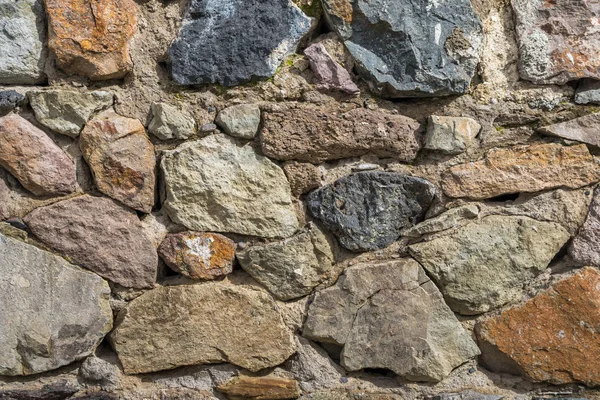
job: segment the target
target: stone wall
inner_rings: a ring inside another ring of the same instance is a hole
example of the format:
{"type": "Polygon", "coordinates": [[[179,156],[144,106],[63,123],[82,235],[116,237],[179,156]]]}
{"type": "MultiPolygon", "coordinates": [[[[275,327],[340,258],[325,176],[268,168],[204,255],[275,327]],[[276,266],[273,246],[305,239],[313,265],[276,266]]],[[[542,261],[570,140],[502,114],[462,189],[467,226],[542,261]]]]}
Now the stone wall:
{"type": "Polygon", "coordinates": [[[0,399],[165,399],[462,400],[600,398],[594,388],[600,385],[600,197],[594,186],[600,181],[600,83],[600,6],[588,0],[178,0],[0,0],[0,399]]]}

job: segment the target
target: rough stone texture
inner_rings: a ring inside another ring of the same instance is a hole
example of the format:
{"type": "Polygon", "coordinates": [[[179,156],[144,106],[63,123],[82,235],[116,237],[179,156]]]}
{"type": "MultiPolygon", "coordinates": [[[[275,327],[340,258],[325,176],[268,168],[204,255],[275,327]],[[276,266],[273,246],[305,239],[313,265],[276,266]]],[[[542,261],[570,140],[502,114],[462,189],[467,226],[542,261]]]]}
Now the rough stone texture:
{"type": "Polygon", "coordinates": [[[110,290],[107,283],[99,277],[68,263],[63,259],[50,253],[0,234],[0,303],[2,307],[0,320],[0,375],[28,375],[52,370],[83,358],[90,354],[108,331],[112,328],[112,313],[109,303],[110,290]]]}
{"type": "Polygon", "coordinates": [[[569,146],[562,146],[558,144],[537,144],[529,146],[517,146],[506,149],[494,149],[487,152],[483,160],[466,164],[462,164],[451,167],[443,176],[442,187],[446,195],[450,197],[465,197],[475,199],[485,199],[505,194],[523,192],[534,192],[561,187],[578,188],[600,181],[600,169],[598,164],[591,155],[585,145],[569,146]]]}
{"type": "Polygon", "coordinates": [[[14,90],[2,90],[0,93],[0,116],[1,116],[11,111],[17,107],[22,105],[25,101],[26,97],[22,94],[21,94],[14,90]]]}
{"type": "Polygon", "coordinates": [[[348,71],[334,60],[322,43],[315,43],[306,48],[304,52],[310,63],[311,68],[315,76],[317,87],[326,90],[338,90],[350,94],[357,94],[360,90],[353,81],[348,71]]]}
{"type": "Polygon", "coordinates": [[[133,68],[129,53],[128,43],[136,30],[136,20],[137,8],[133,0],[45,0],[48,23],[49,38],[48,45],[55,55],[58,66],[69,74],[81,75],[96,80],[118,79],[123,77],[133,68]]]}
{"type": "Polygon", "coordinates": [[[596,51],[600,38],[600,34],[596,27],[600,12],[597,4],[581,0],[561,2],[538,0],[512,0],[512,6],[514,11],[516,30],[519,47],[519,72],[522,79],[529,80],[537,84],[563,84],[571,80],[576,80],[580,78],[600,78],[600,57],[596,51]]]}
{"type": "Polygon", "coordinates": [[[312,21],[289,0],[238,0],[223,2],[192,0],[184,22],[178,36],[169,49],[169,55],[172,65],[172,76],[176,82],[183,85],[216,83],[226,86],[232,86],[257,79],[271,77],[286,55],[295,50],[299,42],[309,30],[312,21]]]}
{"type": "Polygon", "coordinates": [[[428,219],[414,226],[403,231],[402,236],[414,238],[443,231],[462,226],[468,223],[479,215],[479,209],[477,205],[471,204],[451,209],[436,217],[428,219]]]}
{"type": "Polygon", "coordinates": [[[600,190],[597,189],[589,209],[589,212],[585,221],[577,236],[573,240],[569,248],[569,253],[574,261],[582,265],[589,265],[600,266],[600,248],[597,247],[600,242],[600,190]]]}
{"type": "Polygon", "coordinates": [[[592,79],[581,79],[575,94],[574,100],[576,104],[600,104],[600,81],[592,79]]]}
{"type": "Polygon", "coordinates": [[[481,23],[469,0],[460,0],[448,2],[428,2],[421,0],[406,0],[358,2],[353,3],[347,0],[324,0],[324,7],[329,22],[345,41],[346,46],[354,58],[359,73],[370,82],[373,90],[383,97],[412,97],[435,96],[465,93],[469,86],[479,60],[479,52],[483,38],[481,23]]]}
{"type": "Polygon", "coordinates": [[[577,118],[560,123],[539,128],[538,132],[546,135],[558,137],[569,140],[573,140],[589,144],[595,146],[600,146],[600,135],[599,131],[600,127],[600,115],[592,113],[582,117],[577,118]]]}
{"type": "Polygon", "coordinates": [[[260,377],[253,377],[241,375],[232,379],[218,388],[219,391],[227,395],[228,399],[237,400],[249,399],[260,400],[278,400],[297,399],[301,394],[298,384],[295,380],[272,376],[260,377]]]}
{"type": "Polygon", "coordinates": [[[44,385],[40,388],[22,389],[14,389],[0,390],[0,399],[5,400],[58,400],[73,399],[70,397],[80,390],[79,386],[67,381],[60,381],[44,385]]]}
{"type": "Polygon", "coordinates": [[[107,279],[126,287],[142,288],[153,287],[155,281],[158,258],[152,241],[144,235],[139,219],[135,213],[109,199],[84,195],[72,199],[66,200],[44,207],[38,208],[26,216],[24,220],[35,236],[44,243],[67,256],[76,263],[107,279]]]}
{"type": "Polygon", "coordinates": [[[298,229],[298,221],[292,203],[289,185],[281,168],[265,157],[258,155],[250,145],[241,146],[233,139],[221,134],[209,136],[198,141],[185,143],[174,150],[163,153],[161,166],[165,181],[167,197],[164,206],[172,220],[195,231],[205,231],[228,232],[272,238],[290,236],[298,229]]]}
{"type": "Polygon", "coordinates": [[[306,198],[307,208],[311,215],[321,221],[338,239],[341,245],[352,251],[363,251],[380,249],[389,245],[400,237],[401,231],[412,226],[423,219],[435,196],[435,186],[426,180],[396,173],[380,172],[361,172],[340,179],[333,183],[311,192],[306,198]]]}
{"type": "Polygon", "coordinates": [[[309,309],[303,332],[304,336],[320,341],[344,345],[341,357],[342,366],[351,371],[367,368],[387,368],[407,379],[421,381],[438,381],[444,378],[456,367],[480,353],[469,334],[463,329],[435,286],[427,277],[418,263],[410,258],[392,261],[358,265],[348,268],[335,286],[318,292],[309,309]]]}
{"type": "Polygon", "coordinates": [[[294,196],[299,196],[321,186],[322,178],[322,174],[319,168],[310,163],[304,163],[292,161],[287,161],[283,166],[284,171],[290,183],[291,191],[294,196]]]}
{"type": "Polygon", "coordinates": [[[260,135],[262,150],[266,156],[279,160],[296,160],[317,164],[324,161],[359,156],[370,153],[383,157],[393,157],[400,161],[411,162],[415,159],[420,146],[418,133],[419,125],[417,121],[401,115],[395,115],[383,112],[360,108],[345,112],[340,109],[325,113],[322,108],[314,106],[301,106],[294,108],[288,106],[274,108],[268,111],[263,111],[263,124],[260,135]]]}
{"type": "Polygon", "coordinates": [[[237,105],[231,106],[219,112],[215,121],[226,133],[232,136],[247,139],[253,139],[257,132],[261,121],[261,111],[257,105],[249,104],[241,104],[237,105]]]}
{"type": "Polygon", "coordinates": [[[57,146],[45,133],[17,114],[10,114],[0,118],[0,165],[9,171],[28,190],[34,194],[39,196],[62,195],[74,192],[77,187],[75,165],[72,159],[57,146]]]}
{"type": "Polygon", "coordinates": [[[237,286],[215,283],[207,283],[198,285],[161,287],[145,293],[131,302],[119,315],[116,328],[111,334],[111,340],[126,373],[131,374],[170,369],[180,366],[222,362],[229,362],[254,372],[283,363],[295,350],[295,343],[271,297],[263,292],[247,286],[237,286]]]}
{"type": "Polygon", "coordinates": [[[43,0],[4,0],[0,5],[0,53],[0,84],[30,84],[41,83],[45,79],[44,68],[46,55],[44,44],[46,36],[43,0]]]}
{"type": "Polygon", "coordinates": [[[104,91],[86,92],[80,92],[60,90],[51,90],[49,91],[31,91],[27,93],[32,108],[38,121],[43,125],[59,133],[72,137],[77,137],[85,125],[94,113],[110,107],[113,103],[113,94],[104,91]]]}
{"type": "Polygon", "coordinates": [[[196,128],[196,124],[194,118],[191,114],[176,107],[165,103],[153,103],[151,109],[153,117],[148,127],[148,131],[158,138],[163,140],[180,139],[186,139],[195,134],[196,128]]]}
{"type": "Polygon", "coordinates": [[[476,330],[482,353],[482,360],[486,366],[494,371],[522,374],[536,381],[547,381],[557,385],[577,382],[592,386],[600,385],[599,368],[600,351],[597,345],[599,334],[596,327],[600,324],[600,275],[596,269],[586,268],[573,276],[559,282],[522,305],[508,310],[479,324],[476,330]]]}
{"type": "Polygon", "coordinates": [[[193,279],[211,280],[228,274],[232,272],[234,258],[236,245],[232,240],[222,235],[212,233],[182,232],[181,233],[169,234],[161,244],[157,251],[160,256],[171,269],[193,279]]]}
{"type": "Polygon", "coordinates": [[[91,356],[86,358],[79,369],[79,376],[89,383],[100,386],[104,390],[113,390],[117,388],[122,376],[122,375],[117,362],[110,362],[102,358],[91,356]]]}
{"type": "Polygon", "coordinates": [[[425,137],[424,149],[433,150],[452,155],[462,153],[469,147],[481,129],[481,125],[476,121],[471,118],[461,117],[433,116],[428,117],[427,131],[425,137]]]}
{"type": "Polygon", "coordinates": [[[315,287],[325,282],[330,284],[334,282],[340,272],[339,268],[334,267],[335,261],[331,245],[321,230],[312,222],[307,227],[292,237],[280,242],[274,242],[263,245],[251,246],[237,252],[237,258],[243,269],[278,298],[282,300],[289,300],[310,294],[315,287]]]}
{"type": "Polygon", "coordinates": [[[487,216],[446,235],[439,236],[429,241],[415,244],[409,247],[411,255],[424,267],[440,288],[448,304],[454,311],[468,315],[486,312],[517,299],[522,295],[523,285],[543,271],[557,253],[570,237],[569,233],[561,226],[555,223],[537,221],[527,217],[515,216],[487,216]]]}
{"type": "Polygon", "coordinates": [[[90,120],[81,133],[80,145],[83,156],[92,171],[96,185],[101,192],[136,210],[148,213],[152,210],[155,198],[155,177],[156,159],[153,145],[148,138],[143,126],[138,120],[124,117],[117,114],[111,110],[107,110],[90,120]]]}

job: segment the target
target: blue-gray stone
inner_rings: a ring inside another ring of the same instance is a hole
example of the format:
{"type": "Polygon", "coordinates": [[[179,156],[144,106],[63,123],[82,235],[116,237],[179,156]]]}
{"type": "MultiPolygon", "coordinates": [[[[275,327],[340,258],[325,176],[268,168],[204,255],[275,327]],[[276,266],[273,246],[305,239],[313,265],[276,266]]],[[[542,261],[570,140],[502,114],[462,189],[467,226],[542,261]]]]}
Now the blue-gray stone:
{"type": "Polygon", "coordinates": [[[0,92],[0,116],[12,110],[21,105],[25,103],[25,96],[19,93],[14,90],[5,90],[0,92]]]}
{"type": "Polygon", "coordinates": [[[479,51],[483,39],[481,23],[469,0],[436,1],[432,0],[324,0],[325,11],[329,24],[344,40],[346,46],[354,58],[358,71],[369,83],[374,92],[384,97],[392,98],[440,96],[465,93],[474,75],[479,58],[479,51]]]}
{"type": "Polygon", "coordinates": [[[311,28],[312,20],[307,16],[289,0],[192,0],[188,11],[178,36],[169,49],[173,78],[177,83],[185,85],[218,83],[226,87],[273,76],[285,56],[294,51],[300,41],[311,28]]]}

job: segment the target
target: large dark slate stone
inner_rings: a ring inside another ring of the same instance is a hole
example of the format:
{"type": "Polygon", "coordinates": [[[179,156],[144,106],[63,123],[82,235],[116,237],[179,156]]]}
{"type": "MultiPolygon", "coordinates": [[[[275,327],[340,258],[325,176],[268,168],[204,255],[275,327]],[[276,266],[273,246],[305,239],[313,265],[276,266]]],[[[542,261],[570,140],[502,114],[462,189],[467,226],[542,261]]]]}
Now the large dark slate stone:
{"type": "Polygon", "coordinates": [[[289,0],[231,0],[227,1],[209,0],[192,0],[188,13],[177,38],[170,47],[169,54],[172,65],[172,76],[176,82],[183,85],[217,83],[228,87],[257,79],[271,77],[286,55],[295,50],[298,43],[311,27],[311,20],[289,0]]]}
{"type": "Polygon", "coordinates": [[[475,72],[479,57],[478,52],[482,42],[482,25],[469,0],[436,1],[426,0],[372,0],[368,1],[324,0],[325,11],[330,24],[343,38],[346,46],[355,59],[359,73],[370,82],[372,90],[382,96],[393,98],[438,96],[465,93],[475,72]]]}
{"type": "Polygon", "coordinates": [[[307,204],[310,214],[319,220],[336,235],[342,246],[353,251],[364,251],[384,248],[399,238],[402,230],[409,227],[422,220],[435,195],[435,187],[427,180],[395,173],[383,172],[362,172],[342,178],[331,184],[311,192],[307,197],[307,204]]]}

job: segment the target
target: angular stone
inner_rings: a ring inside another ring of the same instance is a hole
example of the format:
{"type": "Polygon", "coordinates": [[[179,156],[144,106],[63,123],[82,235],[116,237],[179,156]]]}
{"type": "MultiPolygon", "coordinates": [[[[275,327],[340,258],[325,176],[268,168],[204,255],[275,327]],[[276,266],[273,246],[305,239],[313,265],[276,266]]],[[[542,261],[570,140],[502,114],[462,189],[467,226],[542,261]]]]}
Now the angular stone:
{"type": "Polygon", "coordinates": [[[158,259],[155,249],[151,240],[144,235],[139,219],[135,213],[109,199],[85,195],[38,208],[26,216],[24,220],[34,235],[47,245],[70,258],[76,263],[107,279],[126,287],[141,288],[153,287],[155,281],[158,259]]]}
{"type": "Polygon", "coordinates": [[[478,341],[482,350],[482,361],[491,371],[505,372],[527,376],[536,381],[544,381],[556,384],[583,383],[590,386],[598,386],[600,382],[600,349],[597,344],[600,337],[596,327],[600,325],[600,275],[595,268],[585,268],[572,277],[564,279],[520,306],[508,310],[477,325],[476,330],[478,341]]]}
{"type": "Polygon", "coordinates": [[[583,225],[569,247],[569,253],[574,261],[582,265],[592,265],[600,267],[600,249],[597,244],[600,243],[600,190],[596,189],[593,200],[592,200],[587,217],[583,225]]]}
{"type": "Polygon", "coordinates": [[[185,143],[172,151],[164,151],[161,166],[166,186],[166,199],[164,206],[172,220],[193,230],[200,231],[227,232],[271,238],[291,236],[298,229],[298,220],[292,203],[289,185],[281,168],[265,157],[258,155],[250,145],[240,146],[234,139],[222,134],[215,134],[197,141],[185,143]]]}
{"type": "Polygon", "coordinates": [[[433,116],[428,117],[427,131],[425,137],[424,149],[440,151],[447,154],[459,154],[467,150],[470,145],[481,129],[481,125],[476,121],[471,118],[461,117],[433,116]]]}
{"type": "Polygon", "coordinates": [[[257,132],[261,121],[261,110],[257,105],[251,104],[241,104],[237,105],[231,106],[219,112],[215,121],[226,133],[232,136],[247,139],[253,139],[257,132]]]}
{"type": "Polygon", "coordinates": [[[485,159],[475,162],[453,166],[443,174],[442,187],[445,194],[450,197],[465,197],[475,199],[485,199],[511,193],[526,192],[534,192],[561,187],[565,187],[575,189],[600,181],[600,167],[588,150],[585,145],[567,146],[562,146],[558,144],[537,144],[529,146],[517,146],[506,149],[492,149],[486,153],[485,159]]]}
{"type": "Polygon", "coordinates": [[[16,114],[10,114],[0,118],[0,165],[9,171],[28,190],[37,196],[53,196],[73,193],[77,188],[75,164],[72,159],[55,144],[45,133],[23,118],[16,114]]]}
{"type": "Polygon", "coordinates": [[[320,168],[310,163],[305,163],[290,161],[283,164],[283,169],[290,183],[291,190],[293,195],[298,196],[321,186],[322,176],[320,168]]]}
{"type": "Polygon", "coordinates": [[[134,374],[175,368],[179,366],[224,362],[229,362],[254,372],[283,363],[295,350],[295,344],[291,333],[285,325],[273,299],[262,291],[246,286],[237,286],[218,283],[204,283],[206,284],[160,287],[145,293],[132,301],[118,316],[116,329],[111,333],[111,340],[126,374],[134,374]]]}
{"type": "Polygon", "coordinates": [[[289,300],[310,294],[314,288],[323,283],[333,283],[341,271],[334,267],[335,261],[331,245],[321,230],[312,222],[307,227],[292,237],[280,242],[274,242],[262,245],[251,246],[237,252],[237,258],[243,269],[278,298],[282,300],[289,300]]]}
{"type": "Polygon", "coordinates": [[[574,100],[576,104],[600,104],[600,81],[591,79],[582,79],[579,84],[575,93],[574,100]]]}
{"type": "Polygon", "coordinates": [[[352,79],[348,71],[335,61],[327,51],[325,47],[322,43],[315,43],[305,49],[304,52],[310,63],[311,68],[315,76],[317,87],[327,90],[338,90],[350,94],[354,94],[359,93],[359,89],[352,79]]]}
{"type": "Polygon", "coordinates": [[[341,245],[352,251],[363,251],[380,249],[389,245],[400,237],[402,230],[407,229],[423,219],[435,196],[435,186],[428,181],[420,178],[389,172],[360,172],[340,179],[308,194],[306,200],[308,210],[312,216],[321,221],[338,239],[341,245]]]}
{"type": "Polygon", "coordinates": [[[80,386],[71,382],[62,380],[44,385],[40,388],[32,388],[28,385],[23,389],[0,389],[0,399],[5,400],[57,400],[72,399],[74,394],[78,392],[81,388],[80,386]]]}
{"type": "Polygon", "coordinates": [[[443,234],[426,242],[414,244],[409,247],[410,253],[430,274],[444,295],[446,301],[452,310],[467,315],[483,313],[518,299],[522,295],[524,284],[544,270],[556,254],[569,239],[570,235],[563,227],[555,223],[543,222],[520,216],[487,216],[446,235],[443,234]]]}
{"type": "Polygon", "coordinates": [[[117,358],[112,362],[95,356],[87,357],[79,369],[79,376],[86,381],[95,385],[99,386],[104,390],[114,390],[117,388],[122,376],[122,374],[119,368],[117,358]]]}
{"type": "Polygon", "coordinates": [[[316,164],[326,161],[359,156],[371,153],[381,157],[392,157],[400,161],[413,162],[420,147],[418,131],[419,123],[411,118],[363,108],[354,109],[346,112],[340,109],[324,113],[322,107],[310,106],[298,106],[297,108],[287,107],[279,107],[263,112],[263,125],[260,138],[263,153],[269,157],[279,160],[293,160],[309,162],[316,164]]]}
{"type": "Polygon", "coordinates": [[[94,113],[110,107],[113,103],[113,94],[104,91],[86,92],[81,92],[58,90],[51,90],[49,91],[31,91],[27,93],[32,108],[38,121],[43,125],[59,133],[72,137],[77,137],[85,125],[94,113]]]}
{"type": "Polygon", "coordinates": [[[318,341],[331,342],[344,346],[341,356],[342,365],[348,370],[353,371],[365,368],[387,368],[407,379],[421,381],[439,381],[448,375],[453,369],[479,353],[476,345],[444,302],[441,294],[416,261],[409,259],[400,259],[392,261],[358,265],[348,268],[335,286],[318,292],[308,311],[308,316],[303,329],[304,336],[318,341]]]}
{"type": "Polygon", "coordinates": [[[101,192],[136,210],[148,213],[152,210],[155,198],[155,177],[156,159],[153,145],[148,138],[143,126],[138,120],[124,117],[117,114],[111,110],[107,110],[90,120],[81,133],[80,145],[83,156],[92,171],[96,185],[101,192]]]}
{"type": "Polygon", "coordinates": [[[0,316],[0,375],[30,375],[55,369],[86,357],[93,352],[95,348],[112,326],[112,312],[109,304],[110,290],[108,284],[98,276],[70,264],[63,259],[50,253],[0,234],[0,302],[2,309],[0,316]]]}
{"type": "Polygon", "coordinates": [[[344,40],[346,46],[354,58],[359,72],[370,83],[373,90],[383,97],[414,97],[435,96],[466,93],[479,60],[479,50],[483,41],[482,25],[469,0],[460,0],[445,2],[429,2],[422,0],[381,0],[365,2],[352,2],[348,0],[325,0],[323,4],[329,22],[344,40]]]}
{"type": "Polygon", "coordinates": [[[225,2],[209,2],[198,0],[192,0],[188,12],[178,36],[169,49],[173,79],[178,83],[184,85],[217,83],[226,86],[232,86],[257,79],[268,78],[275,74],[277,68],[286,56],[295,50],[298,44],[311,27],[311,20],[289,0],[236,0],[225,2]]]}
{"type": "Polygon", "coordinates": [[[168,266],[175,271],[193,279],[211,280],[228,274],[232,272],[234,258],[236,245],[232,240],[222,235],[212,233],[182,232],[181,233],[169,234],[161,244],[158,249],[158,253],[168,266]]]}
{"type": "Polygon", "coordinates": [[[477,205],[470,204],[451,209],[434,218],[427,219],[424,221],[402,232],[402,236],[406,237],[417,238],[426,235],[448,230],[462,226],[468,223],[479,215],[479,209],[477,205]]]}
{"type": "Polygon", "coordinates": [[[300,395],[300,390],[297,381],[291,379],[287,379],[274,376],[258,377],[253,377],[240,375],[221,385],[216,389],[225,394],[230,399],[280,400],[297,399],[300,395]]]}
{"type": "Polygon", "coordinates": [[[17,107],[22,105],[25,101],[26,97],[14,90],[4,90],[0,92],[0,115],[3,115],[11,111],[17,107]]]}
{"type": "Polygon", "coordinates": [[[49,38],[48,45],[55,55],[58,66],[67,73],[81,75],[95,80],[122,79],[133,67],[129,54],[128,43],[136,30],[136,19],[137,9],[134,0],[45,0],[49,29],[49,38]]]}
{"type": "Polygon", "coordinates": [[[196,123],[194,118],[191,114],[176,107],[165,103],[152,103],[151,108],[153,117],[148,127],[148,131],[158,138],[163,140],[180,139],[186,139],[195,134],[196,128],[196,123]]]}
{"type": "Polygon", "coordinates": [[[581,78],[600,78],[600,56],[596,50],[600,44],[600,33],[596,29],[597,21],[600,16],[600,10],[596,4],[583,0],[576,0],[565,2],[559,2],[539,0],[512,0],[519,51],[519,71],[521,78],[539,84],[563,84],[569,81],[581,78]]]}
{"type": "Polygon", "coordinates": [[[4,0],[0,5],[0,52],[0,84],[36,84],[41,83],[45,80],[44,68],[46,53],[44,49],[44,44],[46,37],[46,33],[44,13],[44,8],[42,0],[4,0]]]}
{"type": "Polygon", "coordinates": [[[573,140],[589,144],[595,146],[600,146],[600,134],[598,131],[600,128],[600,115],[592,113],[585,116],[559,123],[539,128],[536,130],[539,132],[546,135],[558,137],[569,140],[573,140]]]}

